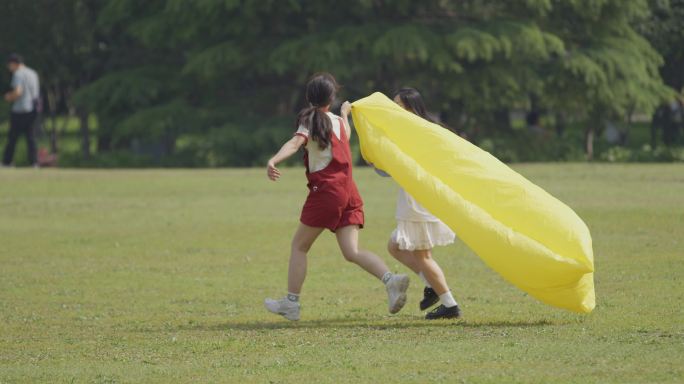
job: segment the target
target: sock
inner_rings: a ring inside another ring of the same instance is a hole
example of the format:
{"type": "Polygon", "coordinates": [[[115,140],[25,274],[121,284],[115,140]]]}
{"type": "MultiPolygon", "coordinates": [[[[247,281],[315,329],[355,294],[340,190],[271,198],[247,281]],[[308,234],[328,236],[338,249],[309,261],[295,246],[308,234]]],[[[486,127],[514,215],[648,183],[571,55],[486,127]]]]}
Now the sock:
{"type": "Polygon", "coordinates": [[[447,292],[440,295],[439,296],[441,302],[444,306],[448,308],[453,307],[457,305],[457,303],[452,295],[451,291],[447,291],[447,292]]]}
{"type": "Polygon", "coordinates": [[[431,288],[433,288],[432,287],[425,277],[423,273],[424,272],[421,272],[418,274],[421,279],[424,283],[426,287],[431,288]]]}
{"type": "Polygon", "coordinates": [[[381,279],[384,284],[387,284],[393,275],[392,273],[388,271],[383,275],[381,279]]]}
{"type": "Polygon", "coordinates": [[[299,302],[299,294],[295,294],[288,292],[287,296],[286,296],[289,301],[294,302],[299,302]]]}

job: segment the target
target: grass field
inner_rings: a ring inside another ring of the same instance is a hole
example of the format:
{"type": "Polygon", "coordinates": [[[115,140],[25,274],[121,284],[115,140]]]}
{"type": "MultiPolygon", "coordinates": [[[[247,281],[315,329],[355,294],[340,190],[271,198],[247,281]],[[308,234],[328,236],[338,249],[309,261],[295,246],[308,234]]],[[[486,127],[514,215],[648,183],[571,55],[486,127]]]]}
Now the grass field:
{"type": "MultiPolygon", "coordinates": [[[[289,243],[305,193],[302,169],[286,169],[281,183],[268,183],[263,170],[133,171],[0,170],[0,383],[130,383],[211,382],[438,382],[499,383],[684,382],[684,165],[635,165],[539,164],[514,167],[571,206],[585,219],[593,234],[596,263],[597,308],[591,315],[579,315],[544,306],[503,281],[460,243],[435,252],[465,313],[459,322],[425,322],[417,308],[422,288],[414,277],[407,307],[395,317],[386,314],[386,297],[381,283],[342,259],[330,234],[324,235],[311,251],[309,274],[302,296],[302,321],[293,324],[265,312],[262,298],[284,294],[289,243]]],[[[364,246],[379,253],[396,271],[406,271],[383,251],[392,226],[395,186],[365,170],[357,170],[357,181],[366,203],[367,225],[360,237],[364,246]]]]}

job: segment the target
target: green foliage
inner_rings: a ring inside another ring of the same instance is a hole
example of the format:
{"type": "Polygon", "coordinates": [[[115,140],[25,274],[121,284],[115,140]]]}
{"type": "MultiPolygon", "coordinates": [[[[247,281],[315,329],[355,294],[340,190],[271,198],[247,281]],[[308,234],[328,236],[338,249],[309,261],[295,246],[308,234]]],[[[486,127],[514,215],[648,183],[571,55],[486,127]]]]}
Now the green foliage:
{"type": "MultiPolygon", "coordinates": [[[[151,48],[161,48],[169,44],[165,33],[172,27],[183,32],[173,34],[182,38],[177,47],[189,45],[191,55],[184,67],[185,73],[220,84],[231,83],[235,72],[259,84],[261,77],[271,74],[301,81],[312,72],[324,69],[335,72],[346,85],[360,95],[381,87],[392,87],[415,76],[415,72],[433,73],[443,86],[437,89],[429,85],[414,84],[445,104],[466,103],[465,113],[485,112],[524,98],[531,92],[564,94],[563,88],[548,90],[572,81],[578,92],[572,94],[584,108],[578,112],[589,114],[588,106],[597,105],[589,97],[601,102],[599,106],[621,112],[636,103],[638,108],[650,109],[666,92],[657,75],[660,57],[630,26],[630,20],[644,16],[647,9],[644,1],[582,1],[566,2],[532,1],[523,2],[524,8],[510,2],[495,2],[489,5],[479,5],[473,2],[402,2],[382,5],[362,2],[356,8],[352,2],[332,21],[327,7],[315,5],[299,8],[283,2],[245,3],[238,9],[233,2],[207,0],[199,3],[171,1],[148,8],[149,16],[140,18],[127,30],[151,48]],[[206,22],[222,17],[234,19],[235,23],[208,26],[206,22]],[[355,19],[343,23],[345,12],[355,19]],[[482,93],[493,96],[481,98],[482,93]]],[[[565,104],[564,97],[557,98],[556,104],[565,104]]]]}
{"type": "Polygon", "coordinates": [[[96,18],[100,8],[100,0],[66,0],[60,1],[40,0],[30,1],[3,1],[3,21],[0,25],[0,53],[5,57],[8,52],[19,52],[23,54],[30,65],[40,70],[43,85],[51,87],[71,85],[77,87],[98,75],[101,69],[101,62],[105,54],[99,45],[101,37],[97,29],[96,18]]]}
{"type": "MultiPolygon", "coordinates": [[[[401,86],[414,86],[422,91],[431,110],[446,118],[446,123],[457,128],[475,127],[475,139],[491,138],[510,127],[505,116],[509,110],[531,108],[599,121],[607,117],[623,117],[633,112],[650,113],[657,105],[673,96],[672,90],[664,85],[658,72],[664,60],[643,35],[664,36],[653,24],[663,19],[646,0],[587,0],[445,1],[441,0],[380,2],[367,0],[351,0],[342,7],[332,7],[330,2],[223,0],[184,1],[180,0],[115,0],[101,1],[70,0],[60,3],[60,17],[76,15],[77,25],[55,24],[49,53],[68,45],[63,63],[54,63],[59,70],[96,68],[77,83],[65,75],[57,75],[80,88],[74,99],[79,106],[95,111],[100,119],[100,151],[124,150],[136,140],[166,140],[172,155],[197,149],[196,158],[208,159],[206,148],[224,144],[223,152],[237,149],[228,141],[239,138],[239,147],[253,130],[247,125],[259,119],[261,129],[268,130],[265,121],[292,117],[303,104],[302,89],[307,77],[318,71],[331,71],[344,86],[342,98],[355,99],[376,91],[391,93],[401,86]],[[90,32],[87,37],[70,35],[78,28],[90,32]],[[86,66],[71,65],[85,57],[86,66]],[[193,141],[193,146],[174,145],[193,141]]],[[[38,12],[43,8],[24,1],[13,13],[38,12]]],[[[283,134],[261,135],[265,143],[247,145],[258,152],[272,147],[267,138],[283,134]]],[[[670,54],[673,39],[648,38],[670,54]]],[[[243,164],[241,156],[220,155],[234,164],[243,164]]],[[[669,19],[668,34],[680,25],[669,19]]],[[[674,0],[662,9],[674,9],[680,0],[674,0]]],[[[253,152],[254,163],[267,154],[253,152]]],[[[224,164],[224,160],[206,160],[208,164],[224,164]]]]}
{"type": "Polygon", "coordinates": [[[172,85],[167,80],[174,75],[173,71],[153,66],[146,66],[109,73],[83,88],[75,96],[75,101],[80,104],[88,106],[105,115],[129,115],[145,108],[153,107],[167,95],[172,94],[172,85]]]}
{"type": "MultiPolygon", "coordinates": [[[[260,126],[243,120],[241,125],[227,124],[213,128],[204,134],[193,136],[189,135],[179,142],[178,155],[187,164],[193,166],[209,166],[213,167],[238,166],[263,166],[268,160],[292,134],[281,121],[270,121],[266,124],[260,126]],[[246,125],[250,129],[245,129],[246,125]],[[273,129],[277,127],[282,129],[273,129]]],[[[298,162],[298,156],[294,156],[289,163],[298,162]]]]}
{"type": "Polygon", "coordinates": [[[680,92],[684,92],[684,71],[681,70],[684,66],[684,51],[681,44],[684,40],[684,0],[653,0],[649,2],[651,9],[649,17],[637,25],[638,29],[648,40],[655,49],[664,57],[665,61],[664,65],[660,68],[660,72],[666,84],[680,92]]]}
{"type": "Polygon", "coordinates": [[[684,162],[684,147],[668,147],[664,146],[653,149],[649,145],[645,145],[639,149],[632,149],[621,147],[611,147],[600,155],[600,159],[607,162],[684,162]]]}
{"type": "Polygon", "coordinates": [[[540,137],[536,135],[520,132],[515,135],[502,137],[487,138],[482,140],[478,145],[483,149],[489,152],[502,161],[512,163],[520,162],[551,161],[581,161],[586,158],[580,146],[574,141],[552,137],[540,137]]]}
{"type": "Polygon", "coordinates": [[[200,53],[188,60],[183,69],[183,73],[193,75],[203,80],[212,80],[221,76],[226,71],[232,71],[236,69],[241,68],[246,64],[247,59],[236,46],[233,42],[227,42],[215,46],[200,53]]]}

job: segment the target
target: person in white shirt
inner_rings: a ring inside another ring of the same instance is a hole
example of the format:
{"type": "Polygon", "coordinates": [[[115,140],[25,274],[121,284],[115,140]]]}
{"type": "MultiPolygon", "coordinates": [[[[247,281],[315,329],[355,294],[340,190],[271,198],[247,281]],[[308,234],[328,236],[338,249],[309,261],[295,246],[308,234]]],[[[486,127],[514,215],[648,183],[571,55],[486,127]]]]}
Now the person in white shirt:
{"type": "Polygon", "coordinates": [[[4,95],[5,100],[12,104],[9,134],[2,162],[4,166],[11,166],[13,159],[17,140],[22,135],[26,136],[27,141],[29,164],[37,168],[36,149],[36,142],[34,128],[34,123],[37,116],[37,108],[39,101],[39,78],[35,71],[24,64],[21,56],[17,54],[11,54],[7,60],[7,68],[12,73],[11,90],[4,95]]]}
{"type": "MultiPolygon", "coordinates": [[[[440,306],[426,315],[426,319],[460,318],[460,310],[448,286],[443,272],[438,264],[432,257],[432,248],[436,246],[442,246],[454,243],[455,233],[447,226],[423,207],[409,194],[404,190],[400,188],[396,209],[397,228],[392,232],[388,245],[388,249],[391,255],[419,275],[425,284],[423,300],[419,304],[421,310],[426,310],[438,302],[442,302],[440,306]]],[[[393,100],[403,108],[427,120],[434,122],[427,113],[425,105],[419,92],[412,88],[402,88],[393,100]]]]}

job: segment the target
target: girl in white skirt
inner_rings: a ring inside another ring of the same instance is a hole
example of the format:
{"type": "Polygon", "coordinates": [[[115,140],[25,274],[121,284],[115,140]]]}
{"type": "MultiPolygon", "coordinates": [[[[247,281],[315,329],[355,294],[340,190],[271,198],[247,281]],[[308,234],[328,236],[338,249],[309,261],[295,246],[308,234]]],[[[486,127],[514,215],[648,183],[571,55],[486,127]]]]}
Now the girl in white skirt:
{"type": "MultiPolygon", "coordinates": [[[[460,314],[459,308],[448,287],[443,271],[433,258],[431,251],[434,246],[445,246],[454,242],[455,236],[453,231],[423,207],[410,195],[404,190],[400,188],[396,211],[397,227],[392,233],[388,246],[390,254],[421,277],[425,284],[424,295],[419,308],[424,311],[439,302],[442,304],[426,315],[426,319],[458,318],[460,314]]],[[[427,120],[434,122],[428,115],[422,98],[419,92],[412,88],[401,88],[393,100],[405,109],[427,120]]]]}

